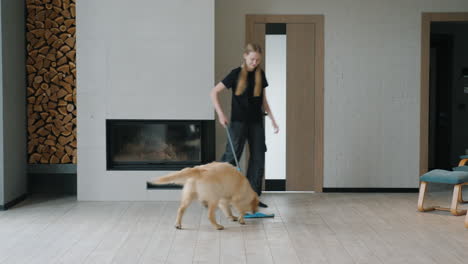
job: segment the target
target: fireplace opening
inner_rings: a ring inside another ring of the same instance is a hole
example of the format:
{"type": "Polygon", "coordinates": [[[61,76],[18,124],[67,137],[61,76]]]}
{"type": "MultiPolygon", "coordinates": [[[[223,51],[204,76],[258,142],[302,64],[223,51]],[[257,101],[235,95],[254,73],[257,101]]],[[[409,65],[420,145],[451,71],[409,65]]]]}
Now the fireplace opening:
{"type": "Polygon", "coordinates": [[[178,170],[184,168],[207,163],[213,161],[215,149],[214,124],[214,120],[106,120],[107,146],[107,170],[178,170]]]}

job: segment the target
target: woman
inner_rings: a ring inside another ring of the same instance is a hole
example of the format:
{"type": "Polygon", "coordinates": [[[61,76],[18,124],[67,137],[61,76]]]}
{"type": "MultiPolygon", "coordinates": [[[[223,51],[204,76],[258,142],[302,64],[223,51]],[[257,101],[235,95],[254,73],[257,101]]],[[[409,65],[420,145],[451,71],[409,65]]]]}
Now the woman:
{"type": "MultiPolygon", "coordinates": [[[[262,48],[258,45],[250,43],[246,45],[243,55],[243,62],[241,66],[234,69],[220,82],[214,87],[210,94],[217,113],[219,122],[225,127],[229,125],[230,132],[237,157],[240,159],[246,140],[249,144],[250,156],[248,166],[247,177],[253,189],[260,196],[261,194],[262,182],[264,174],[266,146],[265,142],[264,119],[265,112],[269,116],[275,133],[278,133],[279,129],[269,106],[264,89],[268,86],[264,71],[259,67],[262,59],[262,48]],[[231,116],[229,123],[219,103],[218,94],[225,89],[232,89],[231,116]]],[[[235,165],[234,157],[228,141],[226,145],[226,150],[222,157],[222,161],[225,161],[235,165]]],[[[259,207],[268,207],[265,203],[259,202],[259,207]]]]}

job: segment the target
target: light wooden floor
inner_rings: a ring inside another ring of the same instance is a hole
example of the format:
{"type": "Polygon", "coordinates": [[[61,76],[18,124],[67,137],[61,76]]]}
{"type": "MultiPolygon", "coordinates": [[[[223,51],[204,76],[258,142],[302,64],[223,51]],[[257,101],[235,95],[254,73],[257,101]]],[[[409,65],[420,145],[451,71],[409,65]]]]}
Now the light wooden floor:
{"type": "MultiPolygon", "coordinates": [[[[7,211],[0,211],[0,263],[178,263],[338,263],[468,263],[468,232],[463,225],[464,217],[455,217],[443,212],[418,213],[416,209],[417,194],[265,194],[261,199],[271,206],[263,211],[273,212],[278,216],[273,219],[249,219],[244,227],[226,220],[218,213],[218,217],[226,229],[222,231],[213,230],[206,217],[206,210],[196,202],[188,209],[183,222],[184,230],[176,230],[173,226],[178,205],[176,202],[77,202],[75,197],[55,198],[34,197],[7,211]]],[[[439,205],[449,205],[450,195],[446,192],[436,192],[427,201],[437,201],[439,205]]]]}

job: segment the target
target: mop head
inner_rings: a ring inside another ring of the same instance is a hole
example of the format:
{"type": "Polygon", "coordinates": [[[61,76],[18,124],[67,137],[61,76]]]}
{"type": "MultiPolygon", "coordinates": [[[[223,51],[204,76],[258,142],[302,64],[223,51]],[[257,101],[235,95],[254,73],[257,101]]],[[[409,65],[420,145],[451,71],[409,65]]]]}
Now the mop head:
{"type": "Polygon", "coordinates": [[[271,218],[275,216],[274,214],[266,214],[259,212],[257,212],[253,214],[248,213],[244,215],[244,218],[271,218]]]}

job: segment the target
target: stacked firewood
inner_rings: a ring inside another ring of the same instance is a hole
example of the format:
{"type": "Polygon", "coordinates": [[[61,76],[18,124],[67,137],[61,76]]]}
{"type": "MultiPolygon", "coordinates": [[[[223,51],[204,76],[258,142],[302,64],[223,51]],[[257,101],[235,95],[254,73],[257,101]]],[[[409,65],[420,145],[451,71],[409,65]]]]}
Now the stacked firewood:
{"type": "Polygon", "coordinates": [[[75,32],[76,28],[75,17],[75,0],[26,0],[27,16],[26,24],[27,52],[26,63],[27,81],[28,147],[29,163],[56,164],[76,163],[77,155],[76,149],[77,145],[76,134],[76,87],[75,32]]]}

